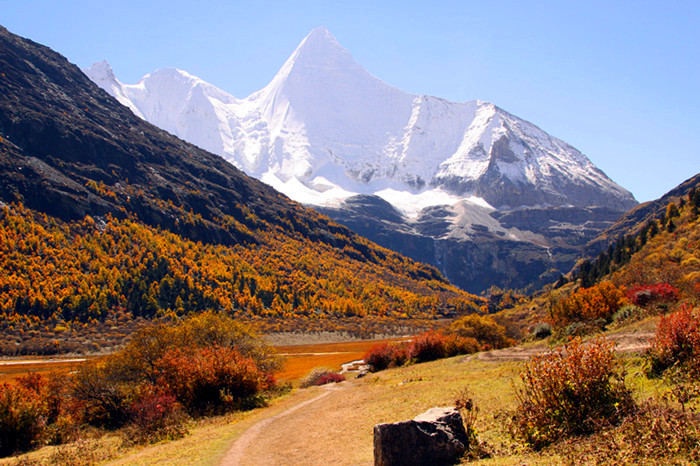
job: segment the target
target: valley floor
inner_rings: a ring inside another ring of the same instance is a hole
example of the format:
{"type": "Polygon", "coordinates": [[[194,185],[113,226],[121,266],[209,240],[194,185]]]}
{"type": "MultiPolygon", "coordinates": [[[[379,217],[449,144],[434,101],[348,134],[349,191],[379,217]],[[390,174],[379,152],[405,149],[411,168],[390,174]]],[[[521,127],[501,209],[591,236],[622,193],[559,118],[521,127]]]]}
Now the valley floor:
{"type": "MultiPolygon", "coordinates": [[[[487,442],[499,455],[484,461],[489,464],[511,464],[515,461],[525,461],[529,464],[550,464],[565,463],[565,459],[552,454],[536,454],[526,451],[512,441],[503,427],[504,409],[514,405],[513,383],[517,381],[524,360],[537,353],[549,349],[544,343],[529,345],[459,357],[384,371],[342,383],[297,390],[277,401],[270,407],[243,414],[241,419],[222,427],[219,435],[216,428],[207,434],[228,438],[217,438],[215,448],[201,445],[210,455],[194,456],[192,438],[203,437],[197,432],[183,440],[148,448],[122,458],[113,464],[181,463],[232,465],[268,465],[327,464],[368,465],[373,463],[373,428],[376,424],[410,419],[432,407],[453,405],[460,390],[468,389],[480,411],[477,427],[481,440],[487,442]]],[[[632,354],[644,349],[651,334],[643,330],[609,336],[617,341],[619,350],[632,354]]]]}
{"type": "MultiPolygon", "coordinates": [[[[542,341],[517,347],[436,361],[387,370],[337,384],[294,390],[272,401],[269,407],[199,421],[190,428],[190,434],[179,440],[148,446],[124,448],[117,436],[96,441],[87,439],[73,445],[44,448],[15,459],[7,458],[1,464],[49,464],[62,449],[63,457],[85,457],[86,451],[91,454],[89,464],[102,463],[117,465],[167,464],[236,465],[276,465],[319,464],[360,465],[373,463],[373,427],[377,424],[407,420],[435,406],[453,406],[457,397],[466,389],[479,410],[476,427],[480,440],[487,444],[494,457],[482,461],[488,464],[512,464],[517,461],[532,464],[566,464],[565,458],[556,453],[532,453],[513,441],[506,430],[504,421],[515,404],[514,384],[519,384],[519,376],[526,358],[550,348],[542,341]]],[[[638,370],[639,360],[634,354],[643,350],[652,334],[647,325],[621,333],[607,335],[618,343],[618,350],[628,353],[623,362],[633,368],[629,373],[633,374],[638,370]]],[[[661,391],[656,382],[630,375],[627,379],[643,397],[661,391]]]]}

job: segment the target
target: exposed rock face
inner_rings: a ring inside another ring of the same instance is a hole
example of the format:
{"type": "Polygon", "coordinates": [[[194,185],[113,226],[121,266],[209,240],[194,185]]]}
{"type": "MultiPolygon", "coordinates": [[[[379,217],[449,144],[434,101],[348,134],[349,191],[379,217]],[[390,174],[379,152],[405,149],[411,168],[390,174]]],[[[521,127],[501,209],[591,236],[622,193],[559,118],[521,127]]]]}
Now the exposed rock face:
{"type": "Polygon", "coordinates": [[[453,206],[437,206],[424,209],[417,218],[406,218],[386,201],[376,196],[363,195],[349,198],[338,208],[314,207],[319,211],[380,245],[399,252],[416,260],[436,266],[454,284],[470,292],[479,293],[494,285],[504,288],[522,289],[529,287],[535,289],[557,280],[560,273],[568,273],[581,255],[585,244],[614,223],[621,213],[615,209],[603,208],[561,207],[557,208],[536,208],[506,211],[491,210],[468,204],[453,206]]]}
{"type": "Polygon", "coordinates": [[[413,466],[451,464],[457,462],[469,447],[469,441],[459,413],[455,408],[433,408],[411,420],[390,424],[379,424],[374,427],[374,461],[376,466],[413,466]]]}

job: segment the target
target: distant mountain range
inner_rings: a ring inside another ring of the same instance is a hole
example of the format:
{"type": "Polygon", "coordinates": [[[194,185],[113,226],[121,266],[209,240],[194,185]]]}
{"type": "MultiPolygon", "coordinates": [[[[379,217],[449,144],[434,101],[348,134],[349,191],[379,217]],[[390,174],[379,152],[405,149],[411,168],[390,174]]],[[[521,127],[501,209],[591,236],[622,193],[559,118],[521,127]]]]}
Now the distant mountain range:
{"type": "Polygon", "coordinates": [[[615,221],[620,214],[637,204],[633,195],[612,181],[575,148],[490,103],[479,101],[457,103],[434,97],[410,94],[387,84],[363,69],[324,27],[315,29],[303,40],[267,87],[241,100],[182,70],[162,69],[145,76],[138,84],[121,84],[106,62],[99,62],[83,72],[138,116],[219,156],[298,201],[313,206],[378,243],[434,265],[458,285],[470,291],[481,291],[491,285],[520,288],[541,285],[572,266],[583,244],[615,221]]]}

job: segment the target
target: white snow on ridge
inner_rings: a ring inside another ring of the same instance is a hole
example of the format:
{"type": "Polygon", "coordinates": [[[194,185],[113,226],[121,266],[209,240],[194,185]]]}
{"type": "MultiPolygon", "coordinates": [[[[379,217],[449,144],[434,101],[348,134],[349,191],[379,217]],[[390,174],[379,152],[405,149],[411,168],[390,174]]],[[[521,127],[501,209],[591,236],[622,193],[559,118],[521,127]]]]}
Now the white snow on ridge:
{"type": "MultiPolygon", "coordinates": [[[[483,199],[493,183],[545,194],[521,198],[524,206],[541,198],[563,205],[587,202],[585,198],[569,199],[571,186],[580,186],[582,193],[602,193],[597,200],[610,198],[621,203],[635,202],[630,194],[610,180],[576,149],[490,103],[477,101],[458,103],[423,95],[412,95],[387,84],[361,67],[324,27],[315,29],[304,39],[268,85],[244,99],[238,99],[196,77],[178,69],[161,69],[145,76],[137,85],[120,84],[106,62],[97,63],[84,72],[94,81],[139,116],[176,135],[222,157],[250,175],[262,180],[299,202],[316,205],[336,205],[354,194],[377,194],[410,216],[431,205],[454,204],[461,200],[493,208],[483,199]]],[[[518,203],[518,195],[506,199],[518,203]]]]}

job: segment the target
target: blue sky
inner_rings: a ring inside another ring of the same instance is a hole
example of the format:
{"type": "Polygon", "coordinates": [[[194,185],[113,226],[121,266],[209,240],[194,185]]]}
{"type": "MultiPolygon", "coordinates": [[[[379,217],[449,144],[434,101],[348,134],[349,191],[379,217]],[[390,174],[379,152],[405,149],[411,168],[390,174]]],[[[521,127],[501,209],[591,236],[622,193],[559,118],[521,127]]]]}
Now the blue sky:
{"type": "Polygon", "coordinates": [[[0,23],[11,31],[53,48],[81,67],[106,58],[122,82],[135,83],[145,74],[161,67],[180,67],[238,97],[244,97],[267,84],[301,40],[315,27],[325,25],[367,70],[384,81],[409,92],[428,94],[456,101],[476,99],[490,101],[578,148],[609,176],[642,201],[653,200],[700,171],[700,31],[700,1],[498,1],[270,1],[193,1],[0,0],[0,23]]]}

